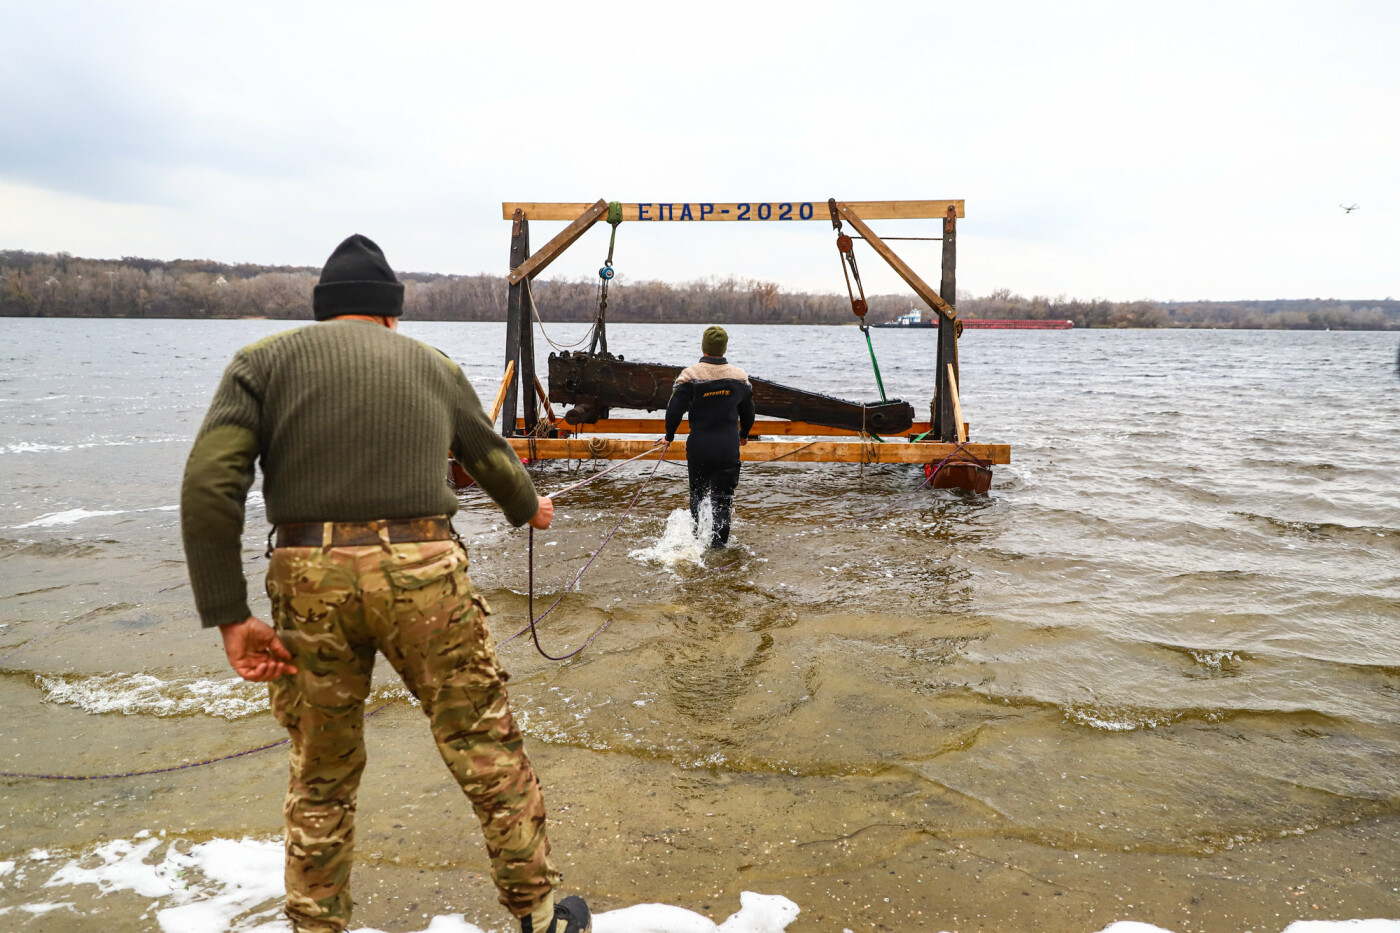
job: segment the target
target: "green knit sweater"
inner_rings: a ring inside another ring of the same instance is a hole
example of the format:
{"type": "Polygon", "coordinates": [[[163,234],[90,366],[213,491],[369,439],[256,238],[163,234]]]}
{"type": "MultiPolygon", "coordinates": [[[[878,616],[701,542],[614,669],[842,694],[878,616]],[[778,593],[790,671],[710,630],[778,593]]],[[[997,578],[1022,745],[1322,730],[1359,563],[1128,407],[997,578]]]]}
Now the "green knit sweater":
{"type": "Polygon", "coordinates": [[[495,432],[461,369],[438,350],[369,321],[333,320],[274,335],[238,350],[225,372],[189,456],[181,490],[181,526],[191,583],[202,624],[207,627],[243,621],[250,614],[241,556],[246,496],[253,481],[255,460],[262,471],[267,520],[273,524],[411,518],[455,513],[459,505],[445,478],[449,450],[517,527],[535,516],[538,494],[508,443],[495,432]]]}

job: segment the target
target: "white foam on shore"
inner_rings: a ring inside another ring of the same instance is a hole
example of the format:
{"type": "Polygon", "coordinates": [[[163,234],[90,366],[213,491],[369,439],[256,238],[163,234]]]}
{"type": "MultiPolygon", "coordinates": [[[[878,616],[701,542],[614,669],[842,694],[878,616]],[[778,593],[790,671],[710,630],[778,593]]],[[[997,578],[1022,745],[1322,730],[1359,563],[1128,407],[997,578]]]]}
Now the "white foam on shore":
{"type": "Polygon", "coordinates": [[[79,508],[44,515],[32,521],[10,527],[17,529],[44,527],[51,527],[76,523],[89,518],[126,514],[126,510],[87,510],[79,508]]]}
{"type": "MultiPolygon", "coordinates": [[[[270,710],[267,685],[245,681],[240,678],[162,680],[149,674],[116,672],[96,675],[34,675],[35,684],[44,692],[43,701],[76,707],[92,714],[150,715],[164,717],[201,714],[233,721],[270,710]]],[[[400,681],[390,680],[375,686],[369,697],[370,702],[412,698],[400,681]]]]}
{"type": "MultiPolygon", "coordinates": [[[[192,844],[155,837],[143,830],[134,840],[114,839],[66,861],[42,886],[47,898],[0,908],[0,916],[16,910],[35,916],[58,910],[77,910],[73,902],[56,899],[57,889],[94,886],[102,896],[127,891],[142,899],[142,921],[152,912],[162,933],[290,933],[291,927],[281,914],[283,891],[283,843],[273,839],[217,839],[192,844]]],[[[594,933],[781,933],[799,916],[800,907],[784,896],[742,892],[738,911],[719,924],[691,910],[665,904],[647,903],[593,915],[594,933]]],[[[1295,921],[1281,933],[1400,933],[1400,920],[1363,919],[1340,921],[1295,921]]],[[[434,916],[419,933],[486,933],[457,914],[434,916]]],[[[1099,933],[1174,933],[1169,929],[1134,921],[1116,921],[1099,933]]],[[[44,851],[44,859],[29,859],[16,874],[14,862],[0,862],[0,877],[42,870],[52,856],[44,851]]],[[[351,933],[384,933],[374,928],[353,927],[351,933]]],[[[505,930],[515,926],[505,919],[505,930]]]]}
{"type": "Polygon", "coordinates": [[[746,891],[741,893],[741,909],[719,925],[702,915],[683,908],[661,904],[643,904],[599,914],[593,918],[593,933],[781,933],[798,915],[801,909],[793,901],[779,895],[764,895],[746,891]]]}
{"type": "Polygon", "coordinates": [[[163,506],[130,510],[89,510],[80,508],[45,514],[32,521],[10,527],[14,529],[22,529],[42,527],[53,527],[72,524],[91,518],[156,511],[178,511],[179,505],[163,506]]]}
{"type": "Polygon", "coordinates": [[[713,527],[712,503],[707,499],[700,506],[698,528],[688,509],[678,509],[671,512],[661,537],[651,546],[630,551],[629,557],[643,562],[659,564],[670,570],[681,564],[686,563],[703,568],[713,527]]]}
{"type": "MultiPolygon", "coordinates": [[[[45,890],[91,885],[102,895],[129,890],[148,902],[163,933],[290,933],[291,927],[282,915],[284,846],[278,839],[216,839],[191,845],[150,837],[137,840],[113,840],[63,864],[43,886],[45,890]]],[[[799,907],[785,897],[742,892],[739,910],[720,925],[697,913],[665,904],[642,904],[593,916],[594,933],[780,933],[798,916],[799,907]]],[[[433,917],[421,933],[486,933],[457,914],[433,917]]],[[[21,904],[17,909],[37,913],[73,906],[68,901],[21,904]]],[[[356,927],[353,933],[384,933],[372,928],[356,927]]]]}
{"type": "Polygon", "coordinates": [[[0,446],[0,454],[21,454],[32,453],[65,452],[105,447],[123,447],[141,444],[182,442],[186,439],[181,437],[159,438],[143,438],[127,440],[117,440],[68,444],[52,444],[33,442],[17,442],[0,446]]]}
{"type": "Polygon", "coordinates": [[[272,840],[242,840],[216,839],[190,846],[184,853],[175,842],[168,845],[160,861],[148,861],[165,840],[150,838],[140,842],[117,840],[101,845],[87,855],[68,861],[44,885],[45,889],[68,886],[93,885],[104,895],[119,891],[131,891],[145,899],[156,901],[156,919],[163,933],[224,933],[253,929],[291,929],[285,922],[268,923],[277,919],[283,894],[283,844],[272,840]]]}

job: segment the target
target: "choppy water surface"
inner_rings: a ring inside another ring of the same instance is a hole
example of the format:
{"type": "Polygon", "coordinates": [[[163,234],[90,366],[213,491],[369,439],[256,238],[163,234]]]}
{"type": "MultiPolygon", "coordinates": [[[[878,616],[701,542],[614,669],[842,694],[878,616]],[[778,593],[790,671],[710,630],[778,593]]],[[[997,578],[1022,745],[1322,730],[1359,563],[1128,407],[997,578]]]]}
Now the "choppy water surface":
{"type": "MultiPolygon", "coordinates": [[[[984,834],[1054,846],[1197,854],[1394,813],[1400,798],[1400,391],[1393,334],[1187,331],[968,332],[961,342],[964,408],[975,439],[1012,444],[1013,464],[998,468],[989,498],[916,490],[923,476],[906,467],[780,464],[747,468],[738,492],[732,547],[718,554],[687,554],[667,522],[684,503],[684,469],[664,466],[603,556],[542,630],[547,649],[571,647],[610,617],[613,625],[574,663],[549,664],[522,638],[503,648],[518,711],[534,743],[615,755],[747,798],[760,822],[774,787],[800,787],[839,822],[852,800],[899,802],[886,822],[938,832],[984,834]]],[[[261,691],[229,682],[209,636],[195,632],[174,510],[184,455],[224,364],[234,348],[286,325],[272,322],[5,321],[0,356],[0,688],[8,715],[0,734],[0,770],[89,772],[147,768],[232,751],[275,734],[261,691]]],[[[855,328],[731,327],[730,358],[753,374],[856,400],[879,397],[855,328]]],[[[625,507],[645,471],[631,468],[560,500],[555,528],[537,536],[537,597],[552,600],[625,507]]],[[[458,523],[470,539],[474,581],[495,606],[498,641],[523,624],[524,538],[472,491],[458,523]]],[[[500,369],[502,325],[408,323],[403,331],[445,349],[490,399],[500,369]]],[[[874,332],[887,388],[925,412],[932,387],[932,334],[874,332]]],[[[613,326],[609,343],[630,358],[685,364],[697,355],[699,327],[613,326]]],[[[91,839],[81,828],[38,826],[63,798],[22,782],[9,785],[10,825],[73,846],[91,839]]],[[[255,503],[246,556],[256,589],[265,527],[255,503]]],[[[557,462],[536,469],[540,489],[562,487],[572,476],[557,462]]],[[[240,763],[219,774],[238,788],[240,763]]]]}

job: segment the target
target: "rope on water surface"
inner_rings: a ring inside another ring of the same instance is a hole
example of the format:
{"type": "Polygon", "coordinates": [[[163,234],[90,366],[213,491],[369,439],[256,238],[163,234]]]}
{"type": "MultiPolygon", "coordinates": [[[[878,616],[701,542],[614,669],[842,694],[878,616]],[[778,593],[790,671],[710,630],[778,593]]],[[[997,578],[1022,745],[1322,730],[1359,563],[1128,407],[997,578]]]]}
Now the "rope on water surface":
{"type": "MultiPolygon", "coordinates": [[[[985,466],[986,464],[978,458],[964,450],[970,441],[964,441],[958,443],[950,453],[932,469],[922,484],[912,492],[917,493],[930,485],[936,478],[939,472],[956,457],[961,453],[962,457],[961,462],[968,462],[978,465],[985,466]]],[[[854,522],[863,522],[902,507],[903,503],[898,502],[891,505],[883,506],[850,520],[854,522]]]]}
{"type": "MultiPolygon", "coordinates": [[[[611,616],[589,636],[580,647],[569,653],[558,657],[550,655],[541,647],[537,630],[538,624],[558,607],[564,598],[580,581],[583,575],[615,535],[636,504],[645,488],[665,461],[665,455],[669,442],[659,441],[653,449],[631,459],[638,459],[660,448],[660,457],[638,487],[627,507],[603,540],[550,607],[537,617],[533,613],[534,587],[534,527],[530,527],[528,549],[528,578],[527,613],[530,620],[529,624],[501,643],[501,648],[530,631],[536,650],[545,658],[555,661],[567,660],[579,654],[599,635],[611,625],[611,616]]],[[[587,479],[558,491],[556,495],[576,489],[598,479],[615,467],[611,467],[587,479]]]]}
{"type": "Polygon", "coordinates": [[[551,498],[568,493],[597,480],[609,473],[629,463],[651,455],[657,448],[665,446],[667,442],[659,440],[651,448],[633,457],[618,462],[596,473],[585,479],[564,487],[549,494],[551,498]]]}

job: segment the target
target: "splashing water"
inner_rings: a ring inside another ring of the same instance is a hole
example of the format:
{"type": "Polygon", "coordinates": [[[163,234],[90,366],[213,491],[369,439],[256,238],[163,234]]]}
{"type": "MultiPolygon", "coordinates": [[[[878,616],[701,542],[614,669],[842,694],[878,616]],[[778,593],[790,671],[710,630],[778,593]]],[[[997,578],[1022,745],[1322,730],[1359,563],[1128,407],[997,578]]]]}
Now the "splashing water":
{"type": "Polygon", "coordinates": [[[704,567],[704,556],[708,550],[713,531],[713,505],[708,497],[700,505],[698,524],[692,517],[688,509],[678,509],[670,512],[663,534],[654,545],[629,552],[629,557],[644,562],[657,563],[671,570],[680,564],[687,563],[699,567],[704,567]]]}

